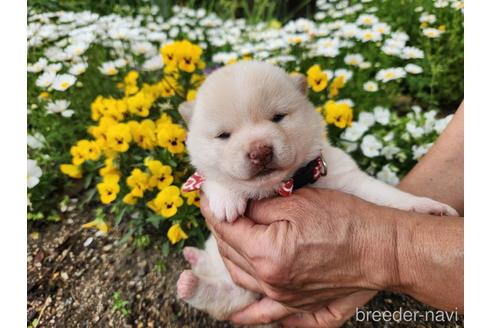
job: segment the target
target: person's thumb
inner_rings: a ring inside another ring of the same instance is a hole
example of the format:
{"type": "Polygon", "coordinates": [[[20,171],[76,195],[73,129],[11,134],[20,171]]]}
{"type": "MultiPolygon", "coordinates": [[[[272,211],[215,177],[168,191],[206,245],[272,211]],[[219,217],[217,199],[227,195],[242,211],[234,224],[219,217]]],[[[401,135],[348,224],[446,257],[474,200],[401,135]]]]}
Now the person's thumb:
{"type": "Polygon", "coordinates": [[[257,200],[253,200],[249,202],[245,215],[247,217],[253,221],[258,224],[269,225],[277,221],[284,220],[283,215],[281,214],[288,197],[276,197],[272,198],[257,200]]]}
{"type": "Polygon", "coordinates": [[[244,325],[267,324],[277,321],[293,313],[291,310],[279,303],[269,298],[266,297],[233,314],[229,319],[235,324],[244,325]]]}

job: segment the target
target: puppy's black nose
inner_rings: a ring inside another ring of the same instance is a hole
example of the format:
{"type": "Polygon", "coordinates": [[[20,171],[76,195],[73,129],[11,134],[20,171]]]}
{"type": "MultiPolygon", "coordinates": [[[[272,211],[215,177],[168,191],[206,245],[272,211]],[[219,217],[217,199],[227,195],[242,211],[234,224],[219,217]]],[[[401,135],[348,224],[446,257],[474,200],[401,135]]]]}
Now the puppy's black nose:
{"type": "Polygon", "coordinates": [[[262,143],[255,143],[251,145],[250,152],[248,153],[248,157],[253,165],[258,166],[265,166],[271,162],[273,157],[273,147],[269,145],[266,145],[262,143]]]}

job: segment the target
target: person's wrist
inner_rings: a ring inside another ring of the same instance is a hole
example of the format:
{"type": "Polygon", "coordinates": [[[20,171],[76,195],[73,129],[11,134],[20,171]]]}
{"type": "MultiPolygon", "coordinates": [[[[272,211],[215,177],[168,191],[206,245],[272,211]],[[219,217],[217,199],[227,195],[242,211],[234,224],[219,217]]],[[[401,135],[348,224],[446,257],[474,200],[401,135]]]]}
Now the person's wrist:
{"type": "Polygon", "coordinates": [[[365,208],[361,208],[360,224],[363,226],[359,229],[359,247],[361,251],[361,260],[362,266],[361,271],[367,288],[377,290],[382,290],[391,289],[400,284],[400,276],[398,258],[399,222],[401,218],[397,216],[401,211],[396,210],[371,204],[366,204],[365,208]]]}

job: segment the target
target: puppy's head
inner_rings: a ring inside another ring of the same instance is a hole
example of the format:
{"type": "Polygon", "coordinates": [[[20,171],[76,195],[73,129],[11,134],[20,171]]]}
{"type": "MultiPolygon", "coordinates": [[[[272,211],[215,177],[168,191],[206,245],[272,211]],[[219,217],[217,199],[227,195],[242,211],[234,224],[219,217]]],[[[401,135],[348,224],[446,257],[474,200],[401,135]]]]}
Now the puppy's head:
{"type": "Polygon", "coordinates": [[[195,101],[182,104],[179,111],[188,122],[189,128],[187,144],[192,163],[206,177],[229,183],[239,182],[243,185],[254,187],[268,187],[280,182],[291,175],[301,166],[320,154],[324,130],[324,125],[321,117],[306,98],[306,79],[303,75],[290,76],[280,68],[266,63],[251,61],[245,61],[224,67],[212,73],[199,89],[195,101]]]}

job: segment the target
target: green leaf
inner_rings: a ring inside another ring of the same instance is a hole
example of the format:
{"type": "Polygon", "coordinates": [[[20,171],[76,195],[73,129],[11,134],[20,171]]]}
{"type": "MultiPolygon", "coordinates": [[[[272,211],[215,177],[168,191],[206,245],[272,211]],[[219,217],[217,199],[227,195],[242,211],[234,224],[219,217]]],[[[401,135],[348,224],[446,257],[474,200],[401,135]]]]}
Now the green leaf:
{"type": "Polygon", "coordinates": [[[166,257],[169,255],[170,247],[169,243],[167,240],[163,243],[162,248],[162,254],[165,258],[166,257]]]}
{"type": "Polygon", "coordinates": [[[148,219],[147,217],[147,222],[151,223],[157,230],[159,227],[160,222],[164,219],[163,218],[162,216],[158,214],[153,214],[155,215],[151,215],[148,219]]]}
{"type": "Polygon", "coordinates": [[[96,188],[91,188],[86,194],[83,200],[81,201],[80,206],[82,206],[90,202],[94,196],[96,194],[97,190],[96,188]]]}
{"type": "Polygon", "coordinates": [[[115,226],[118,226],[119,225],[121,221],[123,216],[128,208],[128,207],[125,206],[118,214],[115,219],[115,226]]]}
{"type": "Polygon", "coordinates": [[[121,245],[127,242],[132,235],[134,231],[132,230],[129,231],[120,239],[119,244],[121,245]]]}
{"type": "Polygon", "coordinates": [[[169,159],[168,162],[168,164],[174,168],[177,167],[178,164],[173,159],[169,159]]]}
{"type": "Polygon", "coordinates": [[[84,183],[84,189],[87,189],[90,185],[92,183],[93,177],[94,176],[93,173],[89,173],[85,178],[84,183]]]}

